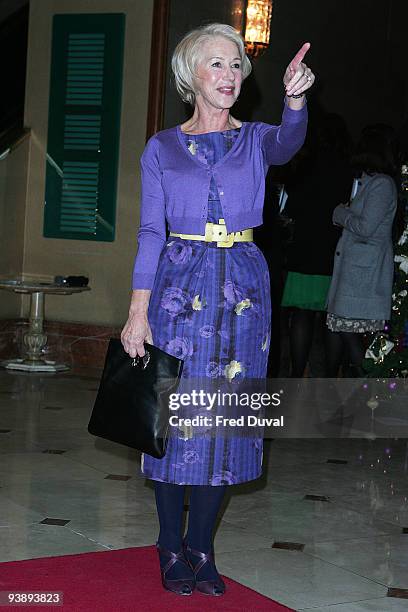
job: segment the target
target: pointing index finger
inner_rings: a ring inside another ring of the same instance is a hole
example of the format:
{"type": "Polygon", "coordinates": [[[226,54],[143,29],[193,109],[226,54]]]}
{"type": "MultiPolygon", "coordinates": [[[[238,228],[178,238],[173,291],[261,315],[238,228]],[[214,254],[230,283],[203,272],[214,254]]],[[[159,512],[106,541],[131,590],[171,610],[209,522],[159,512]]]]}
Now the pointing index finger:
{"type": "Polygon", "coordinates": [[[303,60],[304,57],[309,50],[311,46],[309,42],[303,44],[303,45],[292,60],[290,64],[290,68],[296,71],[299,65],[303,60]]]}

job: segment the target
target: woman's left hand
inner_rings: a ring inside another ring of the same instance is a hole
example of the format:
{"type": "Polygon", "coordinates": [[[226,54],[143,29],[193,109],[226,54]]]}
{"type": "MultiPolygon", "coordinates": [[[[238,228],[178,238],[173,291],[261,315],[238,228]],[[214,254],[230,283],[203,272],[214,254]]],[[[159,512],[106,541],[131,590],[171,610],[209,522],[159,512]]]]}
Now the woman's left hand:
{"type": "Polygon", "coordinates": [[[332,218],[333,224],[339,227],[343,227],[344,211],[348,211],[349,209],[348,205],[344,203],[341,203],[335,207],[332,214],[332,218]]]}
{"type": "Polygon", "coordinates": [[[302,60],[311,47],[310,43],[305,43],[298,52],[287,67],[283,80],[287,95],[299,95],[307,91],[313,84],[315,80],[315,76],[311,70],[302,60]]]}

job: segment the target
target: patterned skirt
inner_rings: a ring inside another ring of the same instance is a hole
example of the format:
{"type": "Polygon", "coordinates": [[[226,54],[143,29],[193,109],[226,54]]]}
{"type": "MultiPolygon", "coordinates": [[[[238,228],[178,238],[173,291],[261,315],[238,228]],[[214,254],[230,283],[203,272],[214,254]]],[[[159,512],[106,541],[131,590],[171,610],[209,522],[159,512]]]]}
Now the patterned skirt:
{"type": "MultiPolygon", "coordinates": [[[[235,243],[231,248],[219,248],[216,244],[170,237],[163,248],[149,304],[148,317],[155,345],[184,360],[183,377],[190,379],[201,378],[215,384],[219,381],[238,382],[247,379],[264,379],[266,375],[270,336],[271,312],[269,272],[265,258],[257,246],[250,242],[235,243]]],[[[142,454],[141,475],[150,479],[177,484],[210,485],[236,484],[258,478],[262,470],[263,436],[204,435],[200,429],[184,432],[175,427],[171,427],[166,455],[161,459],[142,454]]],[[[183,415],[194,416],[194,406],[186,406],[183,415]]]]}
{"type": "Polygon", "coordinates": [[[385,320],[363,319],[355,319],[338,316],[332,313],[328,313],[326,322],[329,329],[334,332],[365,333],[384,330],[386,322],[385,320]]]}

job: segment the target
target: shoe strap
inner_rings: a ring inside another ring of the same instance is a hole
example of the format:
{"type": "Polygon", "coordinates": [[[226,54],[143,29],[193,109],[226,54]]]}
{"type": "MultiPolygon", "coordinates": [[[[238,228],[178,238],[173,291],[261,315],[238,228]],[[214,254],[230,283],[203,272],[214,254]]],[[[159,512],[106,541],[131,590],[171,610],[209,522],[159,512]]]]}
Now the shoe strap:
{"type": "Polygon", "coordinates": [[[185,558],[183,550],[180,550],[177,554],[163,547],[157,543],[156,546],[160,554],[162,554],[170,557],[169,561],[167,562],[165,566],[161,568],[164,576],[174,564],[179,561],[183,563],[188,566],[188,564],[185,558]]]}
{"type": "Polygon", "coordinates": [[[193,568],[194,573],[197,574],[205,564],[205,563],[209,562],[210,563],[214,563],[213,556],[211,552],[210,552],[206,554],[200,551],[193,549],[188,545],[186,547],[187,552],[191,554],[200,558],[200,560],[193,568]]]}

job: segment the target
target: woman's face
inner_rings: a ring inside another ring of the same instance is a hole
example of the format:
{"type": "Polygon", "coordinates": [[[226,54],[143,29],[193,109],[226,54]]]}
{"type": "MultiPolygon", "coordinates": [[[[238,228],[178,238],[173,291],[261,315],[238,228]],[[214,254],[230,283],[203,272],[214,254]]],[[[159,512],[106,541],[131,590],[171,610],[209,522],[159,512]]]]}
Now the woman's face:
{"type": "Polygon", "coordinates": [[[223,109],[232,107],[239,95],[242,82],[242,75],[241,60],[239,54],[238,48],[235,43],[223,37],[217,37],[206,41],[202,44],[200,56],[196,70],[195,86],[196,98],[198,103],[203,102],[217,109],[223,109]]]}

